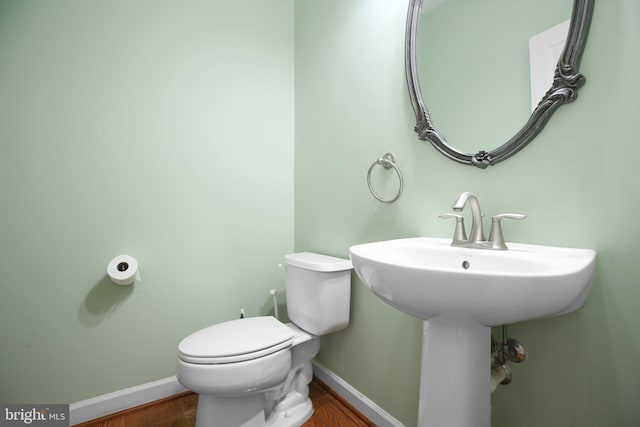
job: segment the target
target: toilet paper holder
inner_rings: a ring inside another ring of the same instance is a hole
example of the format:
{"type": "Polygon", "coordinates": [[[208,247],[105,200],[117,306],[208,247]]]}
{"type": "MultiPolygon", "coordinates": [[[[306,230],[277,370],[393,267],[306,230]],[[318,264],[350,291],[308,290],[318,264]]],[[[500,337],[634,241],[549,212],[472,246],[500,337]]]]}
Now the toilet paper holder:
{"type": "Polygon", "coordinates": [[[126,261],[122,261],[118,263],[116,267],[118,271],[124,272],[125,271],[129,268],[129,263],[125,262],[126,261]]]}
{"type": "Polygon", "coordinates": [[[130,285],[141,280],[137,262],[136,259],[128,255],[118,255],[111,260],[107,268],[107,274],[110,278],[112,282],[118,285],[130,285]]]}

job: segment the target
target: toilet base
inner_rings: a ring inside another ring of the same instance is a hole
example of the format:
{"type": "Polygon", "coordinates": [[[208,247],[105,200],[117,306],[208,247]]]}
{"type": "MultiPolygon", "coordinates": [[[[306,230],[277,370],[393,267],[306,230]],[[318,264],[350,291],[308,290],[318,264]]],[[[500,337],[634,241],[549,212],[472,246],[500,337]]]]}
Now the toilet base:
{"type": "Polygon", "coordinates": [[[199,394],[197,406],[196,421],[195,427],[223,427],[227,426],[246,427],[265,427],[265,422],[263,407],[262,396],[258,394],[243,397],[227,398],[221,398],[203,394],[199,394]]]}
{"type": "Polygon", "coordinates": [[[308,398],[294,407],[282,412],[277,412],[273,413],[266,422],[266,426],[271,427],[298,427],[310,419],[313,413],[313,408],[311,400],[308,398]]]}
{"type": "Polygon", "coordinates": [[[298,427],[311,418],[313,411],[313,406],[310,398],[299,393],[294,393],[287,396],[284,405],[278,404],[265,421],[264,400],[261,394],[229,399],[200,394],[198,398],[196,421],[195,427],[298,427]]]}
{"type": "MultiPolygon", "coordinates": [[[[278,387],[266,392],[226,398],[199,393],[195,427],[299,427],[313,415],[313,406],[309,396],[309,389],[308,385],[312,379],[312,368],[309,360],[292,369],[284,383],[278,387]]],[[[317,338],[309,343],[315,348],[317,344],[317,338]]]]}

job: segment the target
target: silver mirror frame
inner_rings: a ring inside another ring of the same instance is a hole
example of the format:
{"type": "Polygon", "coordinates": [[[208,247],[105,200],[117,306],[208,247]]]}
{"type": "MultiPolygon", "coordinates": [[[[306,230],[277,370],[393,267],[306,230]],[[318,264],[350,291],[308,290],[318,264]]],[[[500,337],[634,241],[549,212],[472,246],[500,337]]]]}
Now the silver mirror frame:
{"type": "Polygon", "coordinates": [[[482,150],[475,154],[467,153],[459,150],[448,142],[444,136],[433,124],[432,118],[423,98],[417,66],[417,35],[423,0],[410,0],[408,11],[405,39],[405,69],[409,93],[416,118],[415,130],[421,140],[428,141],[440,152],[454,161],[484,169],[507,159],[522,149],[539,134],[554,112],[563,104],[573,102],[577,97],[577,91],[586,81],[584,75],[579,73],[578,69],[587,38],[595,0],[574,0],[568,36],[554,74],[554,80],[552,86],[546,93],[523,127],[510,139],[502,145],[490,151],[482,150]]]}

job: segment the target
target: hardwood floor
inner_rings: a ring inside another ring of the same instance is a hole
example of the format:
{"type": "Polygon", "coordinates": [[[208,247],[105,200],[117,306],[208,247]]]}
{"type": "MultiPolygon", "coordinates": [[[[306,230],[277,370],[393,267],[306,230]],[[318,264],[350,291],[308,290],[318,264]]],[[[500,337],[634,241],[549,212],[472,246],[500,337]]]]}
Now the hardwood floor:
{"type": "MultiPolygon", "coordinates": [[[[94,420],[79,424],[78,427],[194,427],[197,401],[197,395],[190,392],[184,393],[94,420]]],[[[310,395],[314,408],[314,413],[311,419],[302,425],[302,427],[363,427],[375,425],[322,382],[315,378],[310,385],[310,395]]]]}
{"type": "Polygon", "coordinates": [[[320,426],[327,427],[355,427],[376,426],[374,424],[342,398],[322,382],[315,378],[310,385],[310,396],[312,400],[314,408],[314,413],[309,421],[302,425],[304,427],[316,427],[320,426]]]}

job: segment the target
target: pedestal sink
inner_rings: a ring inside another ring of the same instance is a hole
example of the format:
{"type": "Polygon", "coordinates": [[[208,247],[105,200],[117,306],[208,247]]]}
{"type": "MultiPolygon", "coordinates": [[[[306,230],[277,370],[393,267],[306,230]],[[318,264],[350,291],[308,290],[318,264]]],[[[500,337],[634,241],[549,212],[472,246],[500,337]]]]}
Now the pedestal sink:
{"type": "Polygon", "coordinates": [[[595,251],[509,243],[509,250],[500,251],[452,247],[450,239],[430,238],[412,238],[369,243],[350,247],[350,254],[355,271],[367,287],[382,300],[399,310],[424,320],[418,427],[490,427],[490,326],[570,313],[582,307],[591,287],[595,263],[595,251]]]}

